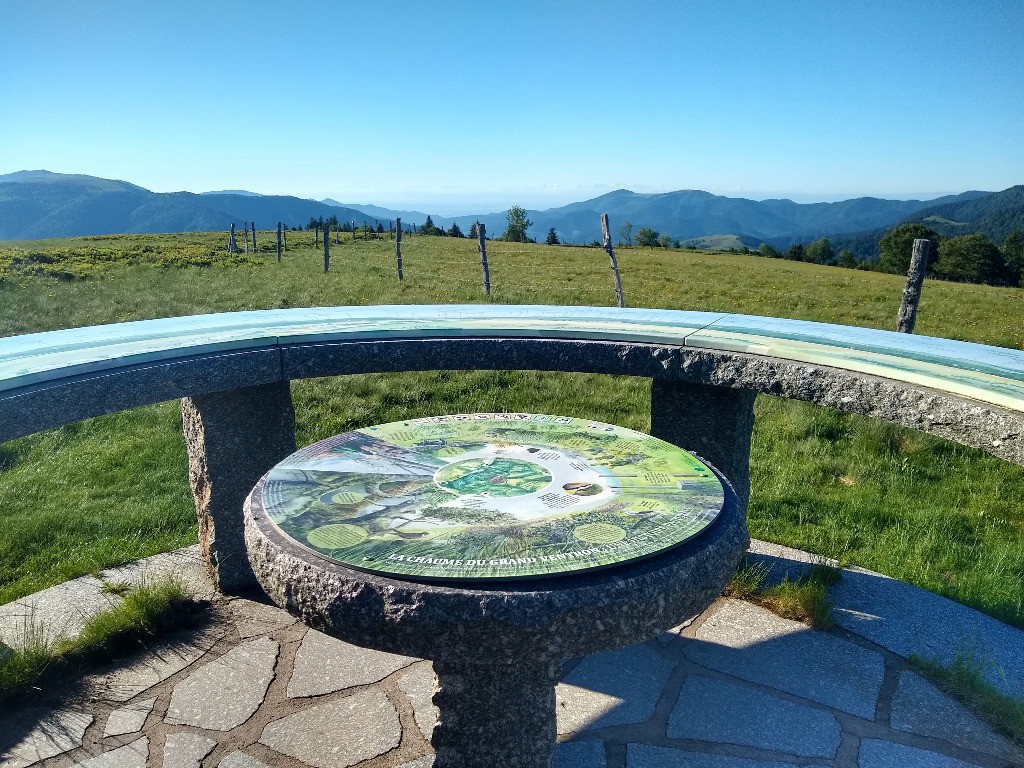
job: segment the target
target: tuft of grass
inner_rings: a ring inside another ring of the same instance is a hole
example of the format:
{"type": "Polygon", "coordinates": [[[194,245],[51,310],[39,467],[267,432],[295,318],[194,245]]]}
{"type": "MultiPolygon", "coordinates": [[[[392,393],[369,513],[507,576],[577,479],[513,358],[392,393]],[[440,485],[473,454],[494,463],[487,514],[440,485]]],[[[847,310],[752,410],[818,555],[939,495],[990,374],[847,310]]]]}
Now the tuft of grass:
{"type": "Polygon", "coordinates": [[[124,597],[132,591],[132,585],[127,582],[103,582],[101,589],[102,593],[116,595],[124,597]]]}
{"type": "Polygon", "coordinates": [[[769,570],[766,566],[745,564],[738,569],[732,581],[723,594],[728,597],[744,600],[759,605],[784,618],[805,623],[816,629],[825,630],[833,626],[834,622],[828,597],[828,589],[841,578],[841,569],[817,562],[807,574],[794,582],[785,578],[781,583],[765,587],[764,582],[769,570]]]}
{"type": "Polygon", "coordinates": [[[976,654],[959,652],[951,664],[946,665],[934,659],[927,659],[913,654],[909,660],[917,671],[939,689],[958,701],[991,726],[998,732],[1012,740],[1016,745],[1024,747],[1024,701],[1004,695],[986,681],[983,675],[985,664],[976,654]]]}
{"type": "Polygon", "coordinates": [[[0,704],[26,693],[45,675],[52,672],[56,674],[68,669],[124,656],[163,634],[181,627],[194,625],[205,613],[209,603],[197,600],[178,581],[167,579],[133,588],[125,595],[122,603],[92,617],[77,636],[51,643],[38,623],[29,620],[20,646],[0,656],[0,704]]]}
{"type": "Polygon", "coordinates": [[[0,704],[27,690],[31,689],[53,663],[53,648],[47,637],[44,627],[31,617],[27,617],[23,627],[20,648],[14,649],[0,645],[0,704]]]}

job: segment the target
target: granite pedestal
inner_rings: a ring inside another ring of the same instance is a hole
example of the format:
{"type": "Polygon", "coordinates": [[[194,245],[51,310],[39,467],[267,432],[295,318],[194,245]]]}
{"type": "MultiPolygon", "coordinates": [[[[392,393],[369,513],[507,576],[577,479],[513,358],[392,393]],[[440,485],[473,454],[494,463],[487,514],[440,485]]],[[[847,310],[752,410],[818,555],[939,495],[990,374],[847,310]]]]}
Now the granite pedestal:
{"type": "Polygon", "coordinates": [[[254,573],[268,594],[281,606],[316,629],[352,643],[382,651],[433,660],[437,678],[434,700],[441,713],[431,740],[437,755],[434,768],[548,768],[555,743],[554,687],[560,660],[624,646],[650,638],[703,611],[722,592],[749,543],[744,510],[731,486],[723,479],[725,503],[717,518],[698,537],[650,558],[606,569],[540,579],[460,586],[397,579],[354,569],[310,551],[276,528],[261,502],[264,477],[245,503],[245,538],[254,573]]]}

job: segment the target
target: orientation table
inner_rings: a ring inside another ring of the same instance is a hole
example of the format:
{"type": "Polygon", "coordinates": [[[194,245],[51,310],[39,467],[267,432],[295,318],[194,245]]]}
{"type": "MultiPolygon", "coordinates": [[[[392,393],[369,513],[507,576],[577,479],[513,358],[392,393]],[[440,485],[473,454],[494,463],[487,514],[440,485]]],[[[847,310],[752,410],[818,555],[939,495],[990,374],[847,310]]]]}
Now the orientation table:
{"type": "Polygon", "coordinates": [[[561,660],[645,640],[704,610],[726,585],[748,543],[744,514],[728,481],[701,459],[671,444],[637,431],[585,419],[539,414],[476,413],[405,420],[344,433],[299,450],[271,468],[245,501],[246,543],[255,574],[270,596],[314,628],[361,646],[433,660],[439,721],[432,737],[437,767],[549,766],[556,739],[554,690],[561,660]]]}

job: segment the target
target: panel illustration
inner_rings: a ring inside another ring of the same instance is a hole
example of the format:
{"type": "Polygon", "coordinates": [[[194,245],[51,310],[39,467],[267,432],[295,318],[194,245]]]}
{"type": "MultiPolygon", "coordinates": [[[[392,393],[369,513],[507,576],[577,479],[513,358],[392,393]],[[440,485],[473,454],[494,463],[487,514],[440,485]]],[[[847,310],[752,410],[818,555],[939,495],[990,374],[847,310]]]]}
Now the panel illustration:
{"type": "Polygon", "coordinates": [[[599,422],[540,414],[502,414],[486,413],[415,419],[370,427],[330,438],[293,454],[268,473],[260,501],[277,528],[305,547],[360,570],[431,580],[490,580],[548,576],[617,565],[660,552],[698,535],[716,519],[724,504],[724,489],[718,477],[697,457],[650,435],[599,422]]]}

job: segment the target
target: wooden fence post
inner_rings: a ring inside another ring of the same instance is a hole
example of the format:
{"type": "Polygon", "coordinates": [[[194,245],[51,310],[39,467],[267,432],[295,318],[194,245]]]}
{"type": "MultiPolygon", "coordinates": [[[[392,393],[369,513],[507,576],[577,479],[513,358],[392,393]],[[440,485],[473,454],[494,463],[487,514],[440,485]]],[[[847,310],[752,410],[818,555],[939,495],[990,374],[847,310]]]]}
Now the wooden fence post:
{"type": "Polygon", "coordinates": [[[228,252],[231,253],[237,253],[237,247],[235,235],[235,225],[233,222],[231,225],[229,237],[228,252]]]}
{"type": "Polygon", "coordinates": [[[243,222],[243,227],[245,247],[245,253],[249,253],[249,237],[248,222],[243,222]]]}
{"type": "Polygon", "coordinates": [[[478,244],[480,253],[484,284],[484,288],[486,295],[490,296],[490,288],[489,269],[486,252],[485,225],[477,221],[478,244]]]}
{"type": "Polygon", "coordinates": [[[315,248],[318,248],[320,244],[319,238],[320,234],[320,227],[319,223],[315,223],[315,248]]]}
{"type": "Polygon", "coordinates": [[[329,270],[330,260],[330,243],[329,234],[330,224],[325,222],[324,227],[324,236],[323,240],[324,248],[324,271],[326,274],[329,270]]]}
{"type": "Polygon", "coordinates": [[[256,242],[256,230],[254,221],[250,222],[252,230],[252,248],[254,255],[257,251],[256,242]]]}
{"type": "Polygon", "coordinates": [[[352,220],[351,224],[351,228],[353,237],[353,242],[355,242],[356,238],[356,231],[355,220],[352,220]]]}
{"type": "Polygon", "coordinates": [[[612,270],[614,277],[617,306],[621,308],[624,307],[624,301],[620,275],[617,261],[612,244],[607,213],[601,214],[601,223],[603,242],[604,248],[610,257],[612,270]]]}
{"type": "Polygon", "coordinates": [[[912,333],[916,322],[916,316],[925,274],[932,245],[930,239],[918,238],[913,241],[913,250],[906,283],[898,315],[897,332],[912,333]]]}
{"type": "Polygon", "coordinates": [[[288,250],[287,241],[287,226],[283,227],[283,240],[284,250],[286,251],[288,250]]]}
{"type": "Polygon", "coordinates": [[[398,217],[397,222],[398,227],[396,237],[396,249],[397,271],[397,276],[400,281],[404,280],[403,273],[403,269],[401,247],[401,239],[402,235],[401,228],[401,219],[398,217]]]}
{"type": "Polygon", "coordinates": [[[277,241],[276,245],[277,249],[277,260],[280,264],[282,257],[282,222],[279,221],[277,224],[277,241]]]}

